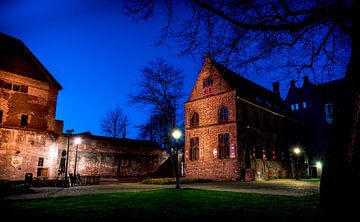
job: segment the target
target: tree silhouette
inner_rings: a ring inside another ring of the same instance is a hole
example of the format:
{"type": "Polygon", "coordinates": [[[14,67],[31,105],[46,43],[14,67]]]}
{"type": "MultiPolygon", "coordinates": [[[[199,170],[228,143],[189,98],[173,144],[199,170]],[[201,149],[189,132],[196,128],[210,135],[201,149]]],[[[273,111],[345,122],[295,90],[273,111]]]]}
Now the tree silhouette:
{"type": "Polygon", "coordinates": [[[270,72],[272,76],[279,72],[278,78],[298,78],[311,72],[315,81],[321,81],[325,79],[331,79],[333,74],[337,74],[342,67],[346,67],[345,80],[342,90],[338,92],[344,98],[335,110],[331,143],[321,179],[320,202],[329,218],[341,212],[344,217],[355,214],[354,205],[345,198],[354,198],[360,196],[358,189],[360,182],[359,151],[360,147],[359,140],[360,92],[359,63],[358,34],[353,31],[358,22],[353,18],[357,7],[352,0],[247,0],[243,1],[217,0],[199,0],[185,1],[165,0],[161,1],[149,0],[130,0],[124,2],[124,13],[136,20],[146,20],[157,14],[162,14],[166,17],[158,43],[178,49],[180,54],[201,54],[205,51],[211,51],[213,57],[221,61],[244,71],[243,73],[259,71],[263,76],[270,72]]]}
{"type": "Polygon", "coordinates": [[[115,108],[107,111],[105,115],[101,118],[100,122],[101,130],[107,135],[113,138],[118,138],[122,137],[125,138],[126,136],[126,129],[128,122],[126,113],[118,106],[115,106],[115,108]]]}

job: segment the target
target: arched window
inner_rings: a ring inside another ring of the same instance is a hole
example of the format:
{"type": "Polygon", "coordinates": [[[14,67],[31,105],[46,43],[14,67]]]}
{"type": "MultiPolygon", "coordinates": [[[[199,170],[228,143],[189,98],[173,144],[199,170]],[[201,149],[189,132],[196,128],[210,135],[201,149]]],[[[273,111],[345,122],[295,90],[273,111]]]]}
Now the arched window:
{"type": "Polygon", "coordinates": [[[228,121],[228,111],[227,107],[223,106],[220,108],[219,115],[219,120],[220,122],[224,122],[228,121]]]}
{"type": "Polygon", "coordinates": [[[199,117],[198,113],[194,112],[191,117],[190,122],[190,126],[193,127],[198,126],[199,124],[199,117]]]}

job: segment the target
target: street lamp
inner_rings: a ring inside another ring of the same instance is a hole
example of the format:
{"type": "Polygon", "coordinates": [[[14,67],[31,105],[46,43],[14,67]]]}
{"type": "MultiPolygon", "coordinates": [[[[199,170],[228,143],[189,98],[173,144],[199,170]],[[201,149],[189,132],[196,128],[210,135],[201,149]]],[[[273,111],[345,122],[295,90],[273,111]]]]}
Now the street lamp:
{"type": "Polygon", "coordinates": [[[78,152],[79,144],[81,144],[81,139],[80,137],[76,137],[74,141],[77,146],[76,147],[75,157],[74,170],[74,178],[77,178],[76,175],[77,159],[77,156],[78,152]]]}
{"type": "Polygon", "coordinates": [[[65,173],[65,177],[63,187],[67,188],[68,186],[69,188],[69,183],[67,175],[68,169],[68,161],[69,153],[70,137],[72,132],[73,134],[74,130],[72,129],[70,130],[66,130],[67,136],[67,147],[66,156],[65,173]]]}
{"type": "Polygon", "coordinates": [[[178,168],[178,140],[182,135],[182,133],[180,129],[174,129],[172,133],[172,135],[175,140],[175,144],[176,160],[175,165],[176,165],[175,169],[176,185],[176,189],[180,189],[180,185],[178,168]]]}
{"type": "Polygon", "coordinates": [[[299,180],[299,166],[300,168],[299,163],[299,154],[301,153],[301,149],[297,147],[296,146],[293,150],[294,154],[295,152],[296,159],[294,160],[295,166],[294,165],[295,170],[294,168],[295,172],[295,176],[296,180],[299,180]]]}

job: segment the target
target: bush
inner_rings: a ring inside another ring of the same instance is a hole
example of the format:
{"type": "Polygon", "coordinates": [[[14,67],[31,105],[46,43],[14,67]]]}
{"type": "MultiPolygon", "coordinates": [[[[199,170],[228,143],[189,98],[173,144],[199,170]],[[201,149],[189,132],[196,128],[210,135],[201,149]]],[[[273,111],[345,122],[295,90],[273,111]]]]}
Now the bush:
{"type": "Polygon", "coordinates": [[[15,194],[19,194],[32,193],[33,191],[34,190],[30,189],[30,185],[22,182],[14,181],[10,181],[2,180],[0,183],[1,196],[11,195],[15,194]]]}

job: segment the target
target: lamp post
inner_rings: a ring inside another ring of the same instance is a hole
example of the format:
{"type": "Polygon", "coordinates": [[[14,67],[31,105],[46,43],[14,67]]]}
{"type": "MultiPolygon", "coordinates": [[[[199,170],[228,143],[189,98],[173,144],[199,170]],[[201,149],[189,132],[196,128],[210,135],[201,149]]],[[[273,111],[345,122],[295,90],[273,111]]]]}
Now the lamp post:
{"type": "Polygon", "coordinates": [[[295,167],[295,176],[296,180],[299,180],[299,172],[300,174],[299,170],[300,166],[298,165],[300,165],[299,160],[299,156],[301,152],[301,149],[297,147],[296,146],[293,150],[294,154],[295,152],[296,159],[294,160],[295,164],[294,169],[295,167]]]}
{"type": "Polygon", "coordinates": [[[74,130],[72,129],[70,130],[66,130],[67,136],[67,147],[66,156],[65,173],[65,177],[63,187],[65,188],[69,187],[69,183],[67,175],[68,167],[68,160],[69,154],[70,138],[72,132],[73,134],[74,130]]]}
{"type": "Polygon", "coordinates": [[[81,144],[81,139],[80,137],[76,137],[74,141],[77,146],[76,147],[75,157],[74,170],[74,176],[76,179],[76,171],[77,163],[77,159],[79,144],[81,144]]]}
{"type": "Polygon", "coordinates": [[[174,129],[172,133],[172,135],[175,140],[175,148],[176,156],[175,167],[176,165],[175,169],[176,185],[176,189],[180,189],[179,173],[178,170],[178,140],[182,135],[182,134],[181,130],[177,129],[174,129]]]}

